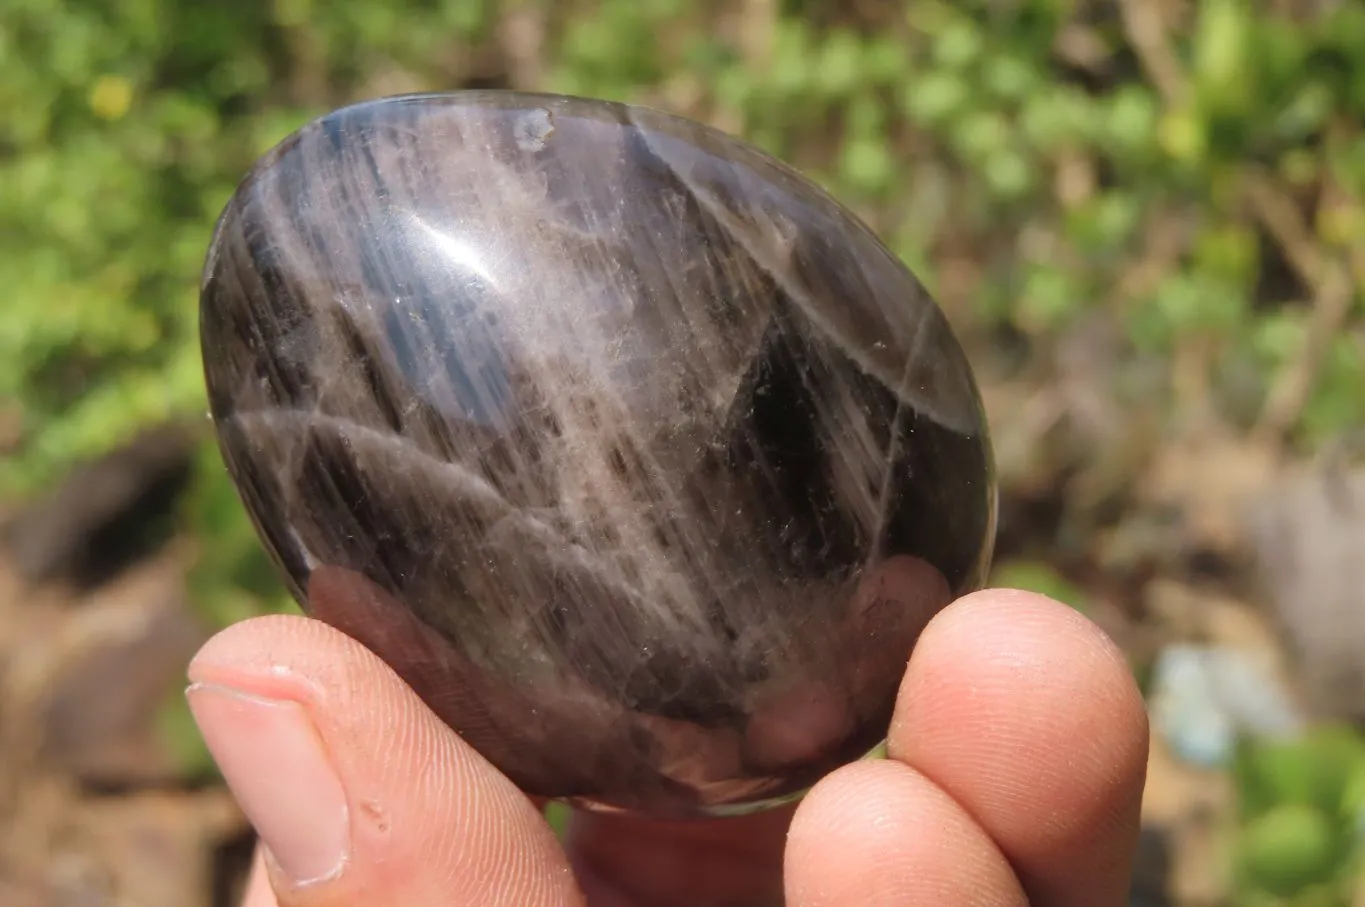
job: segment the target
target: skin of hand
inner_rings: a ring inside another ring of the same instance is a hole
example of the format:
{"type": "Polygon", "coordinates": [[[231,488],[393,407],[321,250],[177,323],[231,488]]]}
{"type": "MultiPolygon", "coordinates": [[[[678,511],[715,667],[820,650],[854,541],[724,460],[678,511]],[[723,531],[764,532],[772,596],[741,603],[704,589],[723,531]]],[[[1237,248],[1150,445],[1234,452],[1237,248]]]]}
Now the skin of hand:
{"type": "Polygon", "coordinates": [[[1096,626],[1069,607],[1031,593],[992,589],[963,597],[932,619],[909,659],[889,737],[889,759],[850,764],[825,778],[796,806],[737,819],[674,823],[602,814],[575,814],[562,847],[534,803],[444,725],[392,671],[360,644],[319,621],[293,616],[263,617],[232,626],[209,641],[190,665],[189,705],[230,787],[263,841],[242,907],[891,907],[1122,907],[1127,900],[1148,752],[1147,712],[1123,655],[1096,626]]]}

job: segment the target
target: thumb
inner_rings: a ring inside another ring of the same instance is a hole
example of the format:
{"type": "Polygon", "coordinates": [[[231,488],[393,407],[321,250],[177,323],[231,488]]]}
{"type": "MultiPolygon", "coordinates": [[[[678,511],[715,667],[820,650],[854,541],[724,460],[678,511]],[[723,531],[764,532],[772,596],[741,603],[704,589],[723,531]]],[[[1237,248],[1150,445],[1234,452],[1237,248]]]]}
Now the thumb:
{"type": "Polygon", "coordinates": [[[201,732],[235,797],[261,838],[263,855],[248,907],[387,907],[461,907],[465,905],[523,907],[581,907],[582,897],[554,835],[530,800],[442,723],[385,664],[354,640],[316,620],[275,615],[230,626],[205,645],[191,664],[188,697],[201,732]],[[272,902],[260,881],[263,874],[276,895],[272,902]]]}

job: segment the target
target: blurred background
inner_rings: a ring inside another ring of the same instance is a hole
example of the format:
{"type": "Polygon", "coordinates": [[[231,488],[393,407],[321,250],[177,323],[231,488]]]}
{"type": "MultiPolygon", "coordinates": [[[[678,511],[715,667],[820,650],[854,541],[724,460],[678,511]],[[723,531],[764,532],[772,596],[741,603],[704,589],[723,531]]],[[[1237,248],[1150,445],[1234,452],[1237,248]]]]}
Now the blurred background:
{"type": "Polygon", "coordinates": [[[1128,650],[1156,722],[1135,905],[1365,905],[1365,736],[1365,124],[1365,5],[1355,0],[330,0],[4,0],[0,15],[0,898],[4,907],[228,907],[252,843],[199,745],[181,698],[185,662],[215,626],[290,606],[264,559],[210,439],[196,331],[198,274],[216,215],[253,159],[314,115],[359,98],[430,89],[509,87],[628,99],[715,123],[798,165],[859,212],[936,293],[975,361],[991,415],[1004,492],[996,582],[1046,591],[1089,613],[1128,650]]]}

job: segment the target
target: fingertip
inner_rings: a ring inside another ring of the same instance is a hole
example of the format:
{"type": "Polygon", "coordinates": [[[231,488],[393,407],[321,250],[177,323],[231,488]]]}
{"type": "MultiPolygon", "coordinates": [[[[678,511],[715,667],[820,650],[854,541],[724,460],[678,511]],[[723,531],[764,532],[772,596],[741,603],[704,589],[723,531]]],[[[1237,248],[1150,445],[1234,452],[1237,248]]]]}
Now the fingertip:
{"type": "Polygon", "coordinates": [[[864,907],[876,904],[915,904],[927,907],[1024,907],[1024,896],[1004,856],[984,832],[954,800],[917,771],[897,762],[878,760],[852,764],[823,779],[802,802],[793,820],[786,849],[786,890],[788,907],[864,907]]]}
{"type": "Polygon", "coordinates": [[[986,590],[963,598],[940,614],[923,635],[906,672],[889,738],[890,756],[925,773],[967,809],[995,839],[1014,864],[1031,895],[1044,904],[1121,904],[1136,840],[1148,749],[1146,708],[1124,654],[1100,628],[1072,608],[1041,595],[1013,590],[986,590]]]}
{"type": "Polygon", "coordinates": [[[235,688],[246,685],[262,695],[315,700],[327,691],[312,680],[311,665],[322,655],[365,661],[374,657],[353,641],[320,622],[296,615],[277,614],[254,617],[232,624],[218,632],[202,645],[188,664],[187,673],[190,684],[219,684],[235,688]]]}

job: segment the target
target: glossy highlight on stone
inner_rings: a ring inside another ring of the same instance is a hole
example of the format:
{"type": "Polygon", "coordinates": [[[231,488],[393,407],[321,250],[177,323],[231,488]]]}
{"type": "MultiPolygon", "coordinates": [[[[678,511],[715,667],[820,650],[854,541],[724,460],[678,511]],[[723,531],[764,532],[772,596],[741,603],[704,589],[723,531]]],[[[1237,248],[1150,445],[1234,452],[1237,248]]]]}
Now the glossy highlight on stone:
{"type": "Polygon", "coordinates": [[[528,793],[598,807],[677,817],[729,814],[783,802],[884,739],[899,680],[920,630],[944,604],[983,583],[994,537],[995,492],[987,430],[969,364],[930,295],[865,226],[793,169],[714,129],[654,111],[597,101],[499,91],[388,98],[345,108],[307,125],[258,162],[224,210],[201,284],[202,343],[213,418],[227,465],[263,541],[306,611],[352,635],[389,663],[443,720],[528,793]]]}

